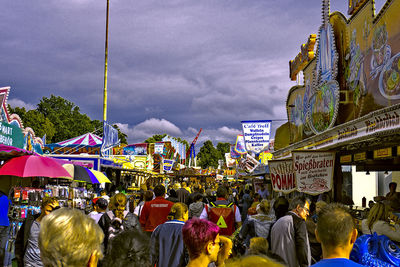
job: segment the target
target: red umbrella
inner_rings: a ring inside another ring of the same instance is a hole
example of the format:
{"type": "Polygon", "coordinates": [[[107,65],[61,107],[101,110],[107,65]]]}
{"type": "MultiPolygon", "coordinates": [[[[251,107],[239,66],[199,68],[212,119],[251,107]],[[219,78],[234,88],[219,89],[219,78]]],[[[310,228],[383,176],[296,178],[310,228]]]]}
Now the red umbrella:
{"type": "Polygon", "coordinates": [[[6,162],[0,169],[0,175],[7,175],[21,177],[48,177],[52,178],[63,177],[71,177],[71,175],[55,160],[51,158],[37,155],[26,155],[24,156],[16,157],[6,162]]]}

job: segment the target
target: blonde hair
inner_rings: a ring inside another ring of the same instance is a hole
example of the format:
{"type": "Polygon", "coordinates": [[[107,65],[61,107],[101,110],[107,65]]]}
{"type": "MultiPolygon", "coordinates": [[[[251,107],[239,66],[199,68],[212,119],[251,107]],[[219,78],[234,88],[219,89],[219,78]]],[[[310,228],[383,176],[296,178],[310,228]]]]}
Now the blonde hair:
{"type": "Polygon", "coordinates": [[[58,204],[58,198],[56,197],[44,197],[41,204],[41,209],[43,209],[47,206],[57,202],[58,204]]]}
{"type": "Polygon", "coordinates": [[[169,220],[178,219],[183,219],[184,215],[188,212],[188,207],[186,204],[179,202],[177,203],[176,203],[172,206],[169,214],[168,217],[169,220]]]}
{"type": "Polygon", "coordinates": [[[369,212],[367,219],[368,226],[370,230],[371,230],[375,222],[379,220],[388,222],[388,209],[386,205],[380,202],[376,202],[369,212]]]}
{"type": "Polygon", "coordinates": [[[270,209],[271,209],[271,205],[268,200],[264,199],[258,204],[259,209],[258,207],[258,209],[264,214],[268,214],[270,209]]]}
{"type": "Polygon", "coordinates": [[[316,202],[316,208],[317,208],[321,209],[327,205],[328,204],[324,201],[320,201],[316,202]]]}
{"type": "Polygon", "coordinates": [[[115,216],[121,219],[122,221],[124,218],[124,213],[127,201],[127,200],[126,196],[122,193],[118,193],[110,199],[110,202],[111,208],[114,212],[115,216]]]}
{"type": "Polygon", "coordinates": [[[59,267],[66,266],[71,267],[86,266],[92,254],[96,255],[100,260],[103,256],[101,246],[104,236],[103,232],[93,219],[87,216],[79,210],[66,208],[62,208],[52,212],[48,215],[44,217],[41,223],[38,242],[41,253],[41,258],[44,266],[59,267]]]}
{"type": "Polygon", "coordinates": [[[271,259],[266,256],[256,255],[250,255],[252,256],[247,256],[234,259],[227,261],[225,264],[226,267],[239,267],[256,266],[260,266],[279,267],[283,267],[285,266],[279,263],[278,263],[271,259]]]}

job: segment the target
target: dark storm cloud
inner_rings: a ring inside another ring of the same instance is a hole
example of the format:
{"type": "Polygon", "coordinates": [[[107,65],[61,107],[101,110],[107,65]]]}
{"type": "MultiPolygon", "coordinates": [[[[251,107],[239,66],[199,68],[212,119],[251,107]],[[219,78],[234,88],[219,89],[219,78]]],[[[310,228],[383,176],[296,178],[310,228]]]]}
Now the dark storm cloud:
{"type": "MultiPolygon", "coordinates": [[[[109,36],[108,120],[117,123],[127,133],[131,142],[143,141],[149,135],[165,132],[192,140],[200,128],[204,129],[199,141],[208,140],[234,142],[235,137],[240,131],[240,121],[251,119],[286,119],[285,102],[289,88],[295,84],[289,80],[288,61],[296,56],[309,34],[316,33],[320,24],[320,0],[301,1],[293,0],[253,0],[245,1],[211,0],[193,1],[189,0],[145,1],[111,0],[109,36]]],[[[0,22],[0,32],[3,69],[0,75],[0,86],[11,86],[10,103],[31,107],[36,105],[43,96],[60,95],[76,104],[93,119],[102,119],[102,102],[105,20],[105,0],[74,0],[68,1],[43,0],[39,1],[2,1],[3,18],[0,22]]],[[[348,1],[332,0],[332,10],[345,7],[348,1]]],[[[275,122],[274,129],[282,122],[275,122]]]]}

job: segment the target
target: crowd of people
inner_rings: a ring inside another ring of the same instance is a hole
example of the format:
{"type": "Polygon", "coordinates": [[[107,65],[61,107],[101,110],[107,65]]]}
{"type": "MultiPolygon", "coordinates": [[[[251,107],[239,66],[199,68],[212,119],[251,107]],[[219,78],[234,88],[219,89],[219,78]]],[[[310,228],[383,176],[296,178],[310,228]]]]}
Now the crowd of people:
{"type": "MultiPolygon", "coordinates": [[[[43,198],[40,215],[28,216],[18,233],[15,245],[15,259],[19,266],[142,266],[188,266],[192,267],[223,266],[249,266],[256,264],[263,266],[287,266],[291,267],[306,266],[362,266],[348,259],[359,233],[353,218],[346,207],[337,203],[327,203],[323,197],[309,199],[303,194],[288,200],[284,195],[272,199],[265,186],[254,191],[251,184],[204,184],[183,182],[165,186],[161,184],[147,188],[142,187],[139,198],[134,205],[129,205],[127,196],[122,193],[108,195],[103,191],[98,198],[93,199],[93,210],[88,214],[76,209],[60,208],[57,198],[49,197],[43,198]]],[[[390,225],[389,217],[390,205],[379,202],[373,205],[367,218],[362,221],[360,230],[365,234],[384,234],[394,241],[400,241],[400,227],[390,225]]],[[[0,197],[7,198],[3,193],[0,197]]],[[[0,225],[0,232],[4,229],[0,225]]]]}

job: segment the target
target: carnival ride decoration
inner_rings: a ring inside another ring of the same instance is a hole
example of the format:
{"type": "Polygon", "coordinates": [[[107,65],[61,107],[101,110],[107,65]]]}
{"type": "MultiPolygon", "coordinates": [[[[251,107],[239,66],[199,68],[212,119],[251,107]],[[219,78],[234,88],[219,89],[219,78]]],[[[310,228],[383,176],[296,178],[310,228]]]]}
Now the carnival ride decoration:
{"type": "Polygon", "coordinates": [[[193,160],[196,156],[195,151],[195,145],[198,139],[198,138],[202,131],[202,128],[200,128],[200,129],[196,136],[189,147],[189,148],[186,153],[186,159],[189,159],[189,165],[190,165],[192,158],[193,160]]]}
{"type": "Polygon", "coordinates": [[[62,146],[79,145],[84,146],[82,145],[88,146],[92,146],[101,145],[102,143],[102,138],[94,134],[90,133],[86,133],[86,134],[76,137],[63,141],[54,144],[57,145],[62,146]]]}
{"type": "Polygon", "coordinates": [[[350,255],[351,260],[366,266],[374,266],[391,267],[400,266],[400,248],[394,243],[385,235],[378,235],[375,233],[372,235],[364,235],[358,238],[354,244],[353,249],[350,255]]]}

